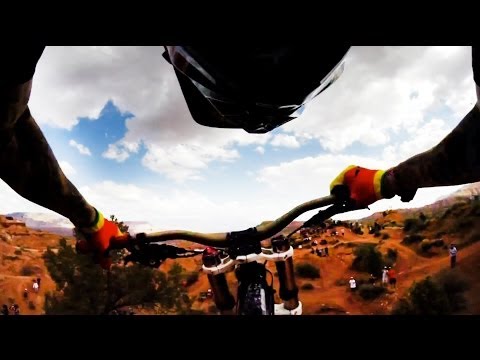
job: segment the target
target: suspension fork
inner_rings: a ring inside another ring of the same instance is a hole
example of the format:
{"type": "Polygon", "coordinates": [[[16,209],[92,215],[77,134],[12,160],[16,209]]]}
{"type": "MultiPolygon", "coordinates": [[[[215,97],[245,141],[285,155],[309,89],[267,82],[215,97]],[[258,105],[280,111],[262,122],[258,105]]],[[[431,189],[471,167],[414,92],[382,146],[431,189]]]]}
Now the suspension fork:
{"type": "Polygon", "coordinates": [[[235,300],[229,289],[226,278],[226,273],[231,271],[234,267],[234,263],[226,253],[214,248],[208,247],[204,251],[202,258],[203,266],[203,270],[207,275],[209,283],[213,293],[215,305],[222,315],[234,315],[235,300]]]}
{"type": "Polygon", "coordinates": [[[298,287],[297,287],[294,273],[293,252],[293,248],[291,248],[288,238],[283,236],[279,236],[272,239],[271,244],[273,254],[284,255],[280,257],[275,258],[275,265],[277,270],[280,286],[279,293],[280,297],[283,301],[284,308],[287,310],[294,310],[299,306],[298,291],[298,287]]]}

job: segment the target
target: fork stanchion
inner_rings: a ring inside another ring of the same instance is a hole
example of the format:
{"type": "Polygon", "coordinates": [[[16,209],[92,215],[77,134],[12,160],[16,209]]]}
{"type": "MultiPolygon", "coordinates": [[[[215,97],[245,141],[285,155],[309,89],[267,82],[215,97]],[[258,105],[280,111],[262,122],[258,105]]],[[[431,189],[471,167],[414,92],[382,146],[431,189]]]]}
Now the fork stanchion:
{"type": "Polygon", "coordinates": [[[213,291],[215,305],[222,315],[234,315],[235,300],[229,289],[226,279],[226,272],[229,272],[233,268],[233,263],[227,254],[217,249],[208,246],[204,251],[202,257],[203,269],[207,274],[208,280],[213,291]]]}
{"type": "MultiPolygon", "coordinates": [[[[280,297],[283,301],[285,309],[290,310],[296,309],[299,305],[298,294],[298,288],[295,280],[294,271],[293,256],[285,256],[284,261],[276,261],[275,264],[277,270],[280,286],[279,293],[280,297]]],[[[287,253],[291,247],[289,241],[285,236],[282,235],[272,239],[272,248],[275,253],[287,253]]]]}

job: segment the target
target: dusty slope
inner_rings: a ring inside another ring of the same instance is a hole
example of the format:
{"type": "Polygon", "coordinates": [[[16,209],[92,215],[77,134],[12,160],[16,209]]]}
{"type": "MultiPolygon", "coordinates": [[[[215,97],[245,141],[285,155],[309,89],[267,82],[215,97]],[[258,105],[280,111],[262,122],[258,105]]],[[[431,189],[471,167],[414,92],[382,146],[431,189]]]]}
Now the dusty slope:
{"type": "MultiPolygon", "coordinates": [[[[346,228],[344,237],[338,236],[339,243],[331,248],[329,257],[318,257],[310,253],[309,249],[296,249],[294,256],[295,264],[304,261],[317,265],[320,269],[322,277],[314,280],[298,279],[299,288],[306,283],[313,284],[314,290],[300,290],[300,298],[303,303],[305,314],[333,314],[337,313],[360,314],[385,314],[389,313],[395,301],[404,295],[413,282],[421,280],[428,275],[432,275],[449,266],[448,252],[443,248],[437,249],[438,254],[428,257],[422,256],[413,248],[401,244],[404,234],[400,227],[389,227],[381,231],[390,235],[389,239],[381,240],[368,234],[356,235],[346,228]],[[399,275],[397,288],[373,301],[364,301],[357,294],[352,295],[346,285],[337,286],[339,280],[346,281],[350,276],[363,277],[367,275],[352,272],[350,268],[353,258],[353,245],[361,243],[378,243],[381,251],[386,252],[388,248],[396,249],[398,253],[396,268],[399,275]]],[[[22,314],[42,314],[45,291],[54,289],[54,285],[47,273],[41,256],[48,246],[57,246],[60,236],[32,230],[20,225],[0,228],[0,232],[10,234],[9,242],[0,239],[0,304],[16,302],[20,305],[22,314]],[[42,287],[39,294],[32,294],[32,279],[39,275],[42,279],[42,287]],[[24,301],[22,293],[26,286],[30,291],[28,301],[24,301]],[[23,275],[26,266],[32,270],[32,275],[23,275]],[[33,302],[35,309],[28,309],[29,300],[33,302]]],[[[458,257],[458,267],[454,270],[466,279],[472,285],[467,295],[469,305],[467,313],[480,314],[480,242],[475,242],[460,249],[458,257]]],[[[200,271],[199,281],[189,287],[190,295],[195,296],[209,288],[207,276],[200,271]]],[[[392,211],[386,218],[379,217],[378,222],[395,222],[400,224],[411,215],[392,211]]],[[[201,267],[200,258],[190,258],[179,261],[188,271],[198,271],[201,267]]],[[[213,306],[213,300],[209,299],[203,302],[195,301],[194,308],[206,311],[213,306]]],[[[444,239],[447,244],[453,241],[462,242],[458,235],[444,235],[444,239]]],[[[235,289],[234,273],[230,273],[228,277],[231,288],[235,289]]],[[[160,268],[165,271],[172,265],[174,261],[169,261],[160,268]]],[[[434,227],[425,233],[433,237],[434,227]]],[[[327,236],[327,241],[333,241],[335,237],[327,236]]],[[[270,264],[269,269],[274,273],[274,265],[270,264]]],[[[278,289],[277,277],[275,279],[276,288],[278,289]]],[[[324,238],[317,235],[316,240],[324,238]]],[[[452,216],[459,217],[455,212],[452,216]]],[[[186,241],[179,244],[187,245],[186,241]]],[[[443,219],[448,224],[449,219],[443,219]]]]}

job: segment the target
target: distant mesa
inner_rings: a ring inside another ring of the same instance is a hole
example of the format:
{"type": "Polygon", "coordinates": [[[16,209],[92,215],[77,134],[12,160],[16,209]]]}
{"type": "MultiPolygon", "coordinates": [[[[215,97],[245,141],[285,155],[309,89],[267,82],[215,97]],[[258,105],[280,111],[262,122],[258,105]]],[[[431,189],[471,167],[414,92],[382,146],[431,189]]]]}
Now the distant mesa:
{"type": "MultiPolygon", "coordinates": [[[[10,213],[5,216],[0,216],[0,225],[7,227],[13,225],[26,226],[32,229],[48,232],[64,236],[73,236],[73,224],[66,218],[57,214],[29,212],[13,212],[15,213],[10,213]]],[[[129,230],[133,233],[146,232],[150,232],[154,231],[153,226],[147,222],[143,221],[125,221],[124,223],[129,226],[129,230]]]]}

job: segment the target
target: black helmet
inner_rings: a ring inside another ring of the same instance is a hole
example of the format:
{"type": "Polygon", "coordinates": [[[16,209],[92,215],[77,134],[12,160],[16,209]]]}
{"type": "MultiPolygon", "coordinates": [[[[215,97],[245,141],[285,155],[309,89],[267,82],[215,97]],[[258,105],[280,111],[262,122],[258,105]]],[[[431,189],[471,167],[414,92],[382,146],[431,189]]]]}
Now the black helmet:
{"type": "Polygon", "coordinates": [[[199,124],[211,127],[228,128],[241,128],[250,133],[266,133],[299,116],[305,104],[323,91],[339,77],[343,70],[345,56],[350,46],[325,47],[313,46],[242,46],[220,45],[218,46],[166,46],[165,58],[172,64],[193,119],[199,124]]]}

